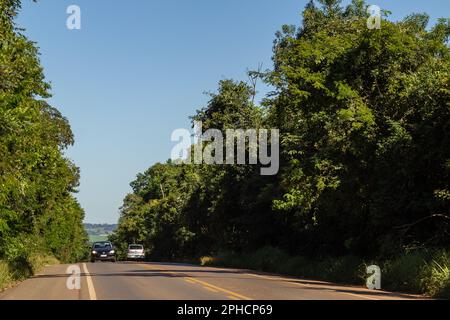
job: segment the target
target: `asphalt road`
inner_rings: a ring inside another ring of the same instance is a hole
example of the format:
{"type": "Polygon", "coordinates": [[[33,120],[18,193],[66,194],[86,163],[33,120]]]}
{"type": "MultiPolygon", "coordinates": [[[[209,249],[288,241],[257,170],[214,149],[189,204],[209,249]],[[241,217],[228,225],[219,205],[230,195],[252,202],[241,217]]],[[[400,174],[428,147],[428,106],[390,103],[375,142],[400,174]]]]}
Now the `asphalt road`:
{"type": "Polygon", "coordinates": [[[75,277],[71,277],[66,273],[69,266],[65,265],[48,266],[39,274],[0,294],[0,299],[41,300],[370,300],[415,299],[419,297],[378,291],[372,291],[359,287],[342,286],[324,282],[255,273],[245,270],[210,268],[181,264],[155,263],[98,262],[77,264],[82,273],[79,279],[80,288],[68,289],[67,282],[72,286],[76,285],[75,277]]]}

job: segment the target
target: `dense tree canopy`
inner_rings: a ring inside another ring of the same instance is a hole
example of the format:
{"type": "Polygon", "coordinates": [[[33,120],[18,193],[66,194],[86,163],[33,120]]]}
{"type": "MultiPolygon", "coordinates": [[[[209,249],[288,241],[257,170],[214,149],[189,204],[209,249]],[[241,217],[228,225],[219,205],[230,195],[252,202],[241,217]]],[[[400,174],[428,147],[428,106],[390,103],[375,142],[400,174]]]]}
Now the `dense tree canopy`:
{"type": "Polygon", "coordinates": [[[43,69],[40,65],[37,46],[18,31],[13,20],[20,6],[20,0],[0,0],[0,259],[12,260],[25,259],[30,255],[40,253],[54,255],[64,261],[77,260],[84,251],[86,238],[82,223],[84,212],[73,196],[78,185],[79,169],[64,156],[64,150],[75,141],[68,122],[60,112],[44,100],[50,96],[49,92],[50,86],[44,79],[43,69]]]}
{"type": "Polygon", "coordinates": [[[281,169],[276,177],[260,177],[257,166],[243,165],[216,166],[166,163],[153,166],[132,183],[133,193],[126,197],[118,230],[111,239],[123,246],[131,242],[141,242],[151,249],[152,256],[169,258],[192,257],[227,250],[238,252],[249,251],[267,245],[277,246],[296,254],[319,256],[352,254],[364,257],[388,257],[412,248],[424,247],[449,248],[450,242],[450,175],[450,95],[449,80],[450,60],[448,42],[450,31],[449,20],[442,19],[429,30],[426,14],[415,14],[395,23],[384,19],[380,30],[367,28],[366,3],[356,0],[344,9],[337,0],[309,2],[303,13],[302,27],[285,26],[277,34],[274,44],[273,69],[263,74],[263,79],[274,88],[260,106],[253,105],[253,86],[229,80],[222,81],[208,104],[192,118],[203,121],[207,128],[279,128],[281,132],[281,169]]]}

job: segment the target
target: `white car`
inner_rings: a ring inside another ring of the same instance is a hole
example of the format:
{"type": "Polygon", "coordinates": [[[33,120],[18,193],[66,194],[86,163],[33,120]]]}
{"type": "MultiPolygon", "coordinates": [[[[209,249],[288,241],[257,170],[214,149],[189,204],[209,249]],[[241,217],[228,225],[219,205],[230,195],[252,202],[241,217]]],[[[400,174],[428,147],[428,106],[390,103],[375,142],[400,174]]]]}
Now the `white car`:
{"type": "Polygon", "coordinates": [[[145,251],[143,245],[135,244],[130,244],[128,247],[127,255],[127,259],[145,259],[145,251]]]}

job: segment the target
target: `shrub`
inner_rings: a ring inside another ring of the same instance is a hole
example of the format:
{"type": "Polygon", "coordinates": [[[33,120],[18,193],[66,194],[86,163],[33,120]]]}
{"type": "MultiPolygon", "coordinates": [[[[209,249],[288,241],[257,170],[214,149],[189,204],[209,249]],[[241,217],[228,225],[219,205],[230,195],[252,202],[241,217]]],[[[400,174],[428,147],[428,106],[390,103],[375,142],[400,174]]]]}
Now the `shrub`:
{"type": "Polygon", "coordinates": [[[201,265],[206,266],[225,267],[242,268],[246,268],[248,267],[244,261],[243,257],[237,254],[229,252],[221,252],[216,256],[215,257],[207,256],[201,257],[200,260],[201,265]]]}
{"type": "Polygon", "coordinates": [[[11,273],[7,263],[3,261],[0,261],[0,291],[5,288],[13,281],[11,273]]]}
{"type": "Polygon", "coordinates": [[[385,263],[382,268],[382,283],[384,288],[389,288],[389,290],[398,291],[421,293],[425,291],[422,285],[421,280],[428,257],[428,253],[424,251],[413,252],[407,253],[385,263]]]}
{"type": "Polygon", "coordinates": [[[437,297],[450,299],[450,254],[444,251],[439,251],[441,252],[436,252],[431,255],[431,261],[427,262],[423,270],[421,277],[422,286],[425,292],[430,295],[437,297]]]}
{"type": "Polygon", "coordinates": [[[216,262],[217,258],[216,258],[209,256],[205,256],[200,258],[200,265],[205,266],[213,266],[216,262]]]}
{"type": "Polygon", "coordinates": [[[362,267],[364,264],[362,260],[354,256],[344,256],[342,257],[331,257],[317,263],[317,268],[315,272],[319,278],[328,281],[339,282],[351,284],[360,284],[364,283],[364,278],[361,271],[362,267]]]}
{"type": "Polygon", "coordinates": [[[263,271],[270,272],[279,272],[283,263],[289,259],[289,255],[285,252],[277,248],[268,246],[257,250],[252,254],[248,255],[248,259],[247,268],[263,271]]]}
{"type": "Polygon", "coordinates": [[[60,262],[57,259],[51,256],[40,254],[42,255],[34,254],[30,256],[25,256],[23,255],[9,261],[4,260],[0,260],[0,291],[6,288],[10,285],[17,281],[21,281],[33,275],[37,272],[44,266],[48,264],[56,264],[60,262]]]}
{"type": "Polygon", "coordinates": [[[310,260],[306,259],[307,258],[296,256],[298,257],[291,257],[285,261],[281,262],[281,265],[278,271],[283,274],[296,276],[311,277],[314,275],[314,267],[310,260]]]}

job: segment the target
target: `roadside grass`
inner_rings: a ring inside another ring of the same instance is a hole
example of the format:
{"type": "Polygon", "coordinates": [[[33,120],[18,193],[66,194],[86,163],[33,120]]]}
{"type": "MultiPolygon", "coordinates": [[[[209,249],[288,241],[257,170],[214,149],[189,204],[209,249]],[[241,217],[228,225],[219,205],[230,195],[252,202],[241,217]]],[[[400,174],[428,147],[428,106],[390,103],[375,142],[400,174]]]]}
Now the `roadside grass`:
{"type": "Polygon", "coordinates": [[[57,259],[51,256],[47,255],[33,255],[27,258],[18,258],[12,261],[0,260],[0,292],[20,281],[22,281],[29,277],[33,275],[46,265],[57,264],[60,262],[57,259]]]}
{"type": "Polygon", "coordinates": [[[332,257],[321,259],[313,259],[299,256],[293,257],[282,250],[272,247],[264,247],[249,254],[238,254],[227,252],[221,253],[214,257],[208,256],[200,258],[200,265],[207,266],[241,268],[308,278],[332,282],[359,285],[365,285],[366,279],[366,266],[377,263],[382,269],[382,288],[385,290],[417,294],[423,294],[437,298],[450,299],[450,253],[443,250],[432,251],[428,250],[419,250],[407,253],[393,259],[381,262],[367,261],[354,256],[332,257]]]}
{"type": "Polygon", "coordinates": [[[0,261],[0,292],[15,280],[13,280],[13,275],[11,274],[8,263],[4,262],[5,261],[0,261]]]}
{"type": "Polygon", "coordinates": [[[408,253],[392,261],[387,261],[384,265],[384,282],[387,287],[393,290],[415,293],[423,293],[438,298],[450,299],[450,253],[442,250],[438,251],[431,251],[424,250],[408,253]]]}

